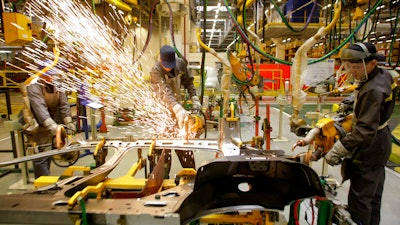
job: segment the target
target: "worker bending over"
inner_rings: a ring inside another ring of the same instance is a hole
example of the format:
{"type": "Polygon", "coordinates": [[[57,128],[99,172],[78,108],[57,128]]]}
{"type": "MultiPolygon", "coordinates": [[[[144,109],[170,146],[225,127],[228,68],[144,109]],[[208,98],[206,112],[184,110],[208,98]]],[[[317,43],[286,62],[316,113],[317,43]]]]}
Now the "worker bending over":
{"type": "MultiPolygon", "coordinates": [[[[37,130],[29,133],[25,133],[30,143],[37,143],[39,152],[50,150],[52,149],[53,137],[55,136],[57,127],[62,123],[67,126],[67,130],[71,130],[75,131],[75,125],[73,124],[69,105],[65,91],[60,91],[53,83],[56,76],[56,72],[55,69],[51,69],[39,77],[41,78],[35,83],[30,84],[26,87],[29,100],[30,107],[34,117],[39,125],[37,130]]],[[[50,166],[51,158],[43,158],[33,161],[34,177],[36,179],[43,175],[46,176],[50,175],[50,166]]],[[[50,62],[46,61],[44,66],[39,66],[42,70],[45,66],[50,65],[50,62]]]]}
{"type": "Polygon", "coordinates": [[[180,94],[181,84],[186,89],[192,101],[193,107],[200,109],[201,105],[199,99],[196,95],[196,90],[193,83],[194,78],[188,69],[185,61],[175,56],[175,49],[171,46],[165,45],[160,48],[160,59],[151,70],[150,78],[153,89],[156,93],[166,105],[174,114],[177,120],[179,128],[183,129],[184,119],[187,114],[186,110],[182,107],[180,94]]]}

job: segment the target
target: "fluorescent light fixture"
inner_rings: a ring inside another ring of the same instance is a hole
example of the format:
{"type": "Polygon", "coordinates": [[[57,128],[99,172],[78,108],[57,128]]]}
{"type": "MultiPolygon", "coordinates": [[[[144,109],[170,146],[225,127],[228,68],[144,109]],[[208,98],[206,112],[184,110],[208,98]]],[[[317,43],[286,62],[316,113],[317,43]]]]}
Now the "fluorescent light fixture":
{"type": "Polygon", "coordinates": [[[382,5],[378,7],[377,6],[376,10],[379,10],[385,7],[385,5],[382,5]]]}
{"type": "Polygon", "coordinates": [[[230,43],[227,47],[228,48],[229,48],[239,39],[239,35],[237,38],[230,43]]]}
{"type": "MultiPolygon", "coordinates": [[[[221,5],[220,3],[218,7],[218,5],[216,6],[207,6],[207,12],[214,11],[218,9],[221,11],[225,12],[227,11],[226,7],[221,7],[221,5]]],[[[203,12],[203,6],[198,6],[196,7],[197,11],[203,12]]]]}
{"type": "MultiPolygon", "coordinates": [[[[221,29],[206,29],[206,32],[221,32],[221,29]]],[[[201,31],[204,32],[204,30],[201,31]]]]}
{"type": "Polygon", "coordinates": [[[397,17],[392,17],[392,18],[387,19],[384,21],[389,22],[397,19],[395,18],[397,17]]]}

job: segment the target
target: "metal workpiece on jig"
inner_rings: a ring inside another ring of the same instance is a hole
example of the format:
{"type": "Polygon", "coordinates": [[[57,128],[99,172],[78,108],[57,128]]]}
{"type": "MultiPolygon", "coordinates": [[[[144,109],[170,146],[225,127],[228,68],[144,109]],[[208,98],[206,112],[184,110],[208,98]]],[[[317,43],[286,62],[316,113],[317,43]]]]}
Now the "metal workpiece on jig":
{"type": "MultiPolygon", "coordinates": [[[[137,198],[133,191],[120,195],[115,182],[108,182],[107,175],[119,162],[129,148],[125,147],[118,147],[117,154],[99,168],[93,170],[90,175],[63,180],[54,185],[22,195],[18,194],[0,196],[0,223],[15,224],[28,224],[33,221],[40,224],[75,224],[79,220],[86,218],[89,224],[115,224],[122,221],[126,224],[187,224],[205,215],[225,210],[281,210],[288,204],[294,200],[315,196],[326,196],[317,175],[310,167],[301,163],[278,157],[272,157],[263,154],[270,151],[254,151],[248,155],[225,157],[214,159],[202,165],[195,174],[191,171],[183,172],[180,176],[185,176],[187,180],[179,185],[171,186],[164,190],[137,198]],[[290,198],[283,197],[290,192],[290,198]]],[[[164,164],[161,162],[155,170],[162,172],[164,164]]]]}

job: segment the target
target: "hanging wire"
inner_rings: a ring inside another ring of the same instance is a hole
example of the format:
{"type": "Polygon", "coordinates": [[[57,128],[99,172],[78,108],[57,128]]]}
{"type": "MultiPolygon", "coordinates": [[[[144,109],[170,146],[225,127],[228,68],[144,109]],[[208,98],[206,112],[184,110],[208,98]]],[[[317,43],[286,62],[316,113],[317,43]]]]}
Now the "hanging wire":
{"type": "MultiPolygon", "coordinates": [[[[390,36],[391,34],[391,42],[389,50],[389,56],[388,63],[390,67],[395,68],[399,65],[399,56],[398,58],[395,64],[396,65],[392,65],[392,60],[394,44],[396,39],[398,22],[399,16],[399,12],[400,12],[399,8],[396,8],[396,18],[394,21],[394,27],[392,27],[392,21],[390,21],[391,29],[390,36]]],[[[389,17],[392,18],[392,16],[389,17]]]]}

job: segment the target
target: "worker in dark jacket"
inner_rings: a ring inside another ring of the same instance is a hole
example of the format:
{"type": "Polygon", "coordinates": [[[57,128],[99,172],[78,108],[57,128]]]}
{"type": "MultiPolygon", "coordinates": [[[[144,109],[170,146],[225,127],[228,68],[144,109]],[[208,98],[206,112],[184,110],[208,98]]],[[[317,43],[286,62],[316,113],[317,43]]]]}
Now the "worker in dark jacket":
{"type": "Polygon", "coordinates": [[[187,63],[183,60],[175,57],[175,49],[171,46],[165,45],[160,48],[160,61],[152,68],[150,76],[151,82],[153,89],[161,98],[168,108],[174,112],[176,118],[180,129],[183,127],[184,118],[187,114],[185,109],[181,105],[180,89],[182,85],[187,91],[192,101],[193,107],[202,108],[199,99],[196,95],[196,90],[193,83],[194,79],[187,67],[187,63]]]}
{"type": "MultiPolygon", "coordinates": [[[[51,69],[42,75],[40,79],[36,82],[27,86],[27,93],[31,110],[39,126],[38,130],[33,133],[28,134],[28,138],[31,141],[36,143],[39,147],[39,151],[52,150],[51,145],[57,128],[59,124],[63,124],[67,126],[67,129],[71,129],[75,130],[75,126],[72,122],[72,120],[69,103],[65,92],[61,91],[53,84],[53,80],[56,73],[55,69],[51,69]]],[[[35,179],[43,175],[50,175],[50,158],[43,158],[33,161],[35,179]]],[[[44,69],[44,66],[40,67],[44,69]]]]}
{"type": "Polygon", "coordinates": [[[385,58],[378,54],[374,45],[370,43],[356,43],[343,50],[341,54],[341,59],[350,75],[354,76],[358,84],[355,94],[355,103],[352,127],[352,131],[336,142],[332,148],[325,157],[327,163],[333,166],[341,163],[343,158],[349,158],[346,170],[350,180],[350,187],[348,195],[348,209],[354,222],[361,225],[378,225],[380,222],[380,217],[381,201],[385,177],[385,165],[391,153],[391,132],[388,126],[388,121],[393,111],[395,103],[393,92],[395,85],[392,77],[387,70],[377,67],[377,62],[385,58]]]}

